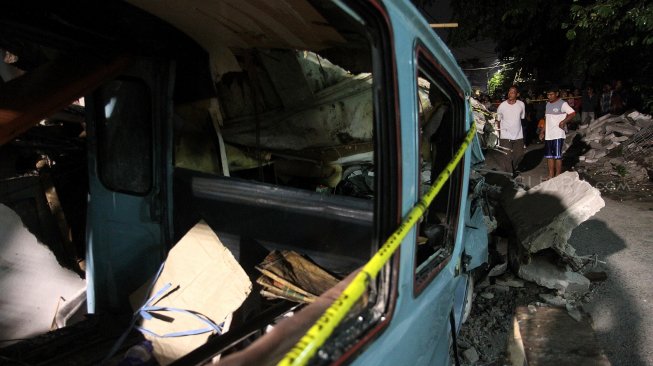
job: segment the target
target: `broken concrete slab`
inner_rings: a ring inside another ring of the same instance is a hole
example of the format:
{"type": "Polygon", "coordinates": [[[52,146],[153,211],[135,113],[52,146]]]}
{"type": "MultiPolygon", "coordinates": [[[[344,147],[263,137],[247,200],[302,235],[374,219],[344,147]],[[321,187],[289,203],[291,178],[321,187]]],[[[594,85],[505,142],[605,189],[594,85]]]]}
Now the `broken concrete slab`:
{"type": "Polygon", "coordinates": [[[572,305],[568,303],[565,306],[566,309],[570,317],[572,317],[575,321],[580,322],[582,319],[582,315],[580,311],[575,307],[572,305]]]}
{"type": "Polygon", "coordinates": [[[519,288],[524,287],[524,282],[518,279],[516,279],[511,276],[504,276],[504,278],[497,278],[495,283],[498,285],[516,288],[519,288]]]}
{"type": "Polygon", "coordinates": [[[621,165],[625,163],[625,160],[621,157],[616,157],[609,160],[609,163],[613,165],[621,165]]]}
{"type": "MultiPolygon", "coordinates": [[[[4,204],[0,204],[0,250],[3,254],[0,260],[0,292],[2,296],[0,303],[0,339],[17,340],[27,338],[50,331],[58,309],[66,305],[81,294],[85,294],[86,284],[85,280],[71,270],[61,267],[52,251],[38,240],[26,227],[16,212],[4,204]]],[[[5,342],[2,346],[10,344],[5,342]]]]}
{"type": "Polygon", "coordinates": [[[505,262],[498,265],[497,265],[490,270],[487,276],[490,277],[500,276],[506,272],[508,264],[509,263],[505,262]]]}
{"type": "Polygon", "coordinates": [[[614,142],[613,142],[608,145],[604,147],[606,148],[604,149],[611,150],[619,146],[621,144],[614,142]]]}
{"type": "Polygon", "coordinates": [[[555,289],[563,293],[569,292],[576,293],[584,293],[589,289],[590,281],[584,276],[576,272],[570,271],[566,266],[562,268],[553,264],[548,256],[535,255],[529,263],[519,265],[518,272],[518,276],[523,279],[536,283],[541,286],[551,289],[555,289]]]}
{"type": "Polygon", "coordinates": [[[567,301],[563,298],[559,296],[554,295],[552,294],[542,293],[538,295],[545,303],[554,306],[561,307],[565,307],[567,303],[567,301]]]}
{"type": "Polygon", "coordinates": [[[596,120],[592,123],[590,125],[587,129],[587,134],[591,134],[595,131],[600,131],[604,128],[603,127],[609,124],[614,123],[618,121],[622,121],[620,116],[614,116],[606,115],[596,120]]]}
{"type": "Polygon", "coordinates": [[[600,142],[596,141],[591,141],[590,144],[589,144],[592,149],[599,149],[603,148],[603,146],[600,142]]]}
{"type": "Polygon", "coordinates": [[[526,191],[520,189],[511,197],[503,197],[503,206],[515,230],[517,238],[523,247],[532,254],[547,248],[553,248],[560,252],[565,252],[567,248],[567,241],[576,227],[600,210],[605,204],[598,189],[594,188],[587,182],[580,180],[577,172],[566,172],[526,191]]]}
{"type": "Polygon", "coordinates": [[[509,347],[508,352],[511,365],[580,365],[607,366],[612,365],[601,349],[591,323],[591,319],[587,314],[583,314],[580,322],[570,321],[567,310],[553,307],[541,307],[535,312],[530,312],[526,306],[519,306],[515,311],[512,333],[509,337],[509,347]]]}
{"type": "Polygon", "coordinates": [[[624,136],[631,136],[635,134],[638,130],[636,127],[628,124],[615,124],[613,125],[607,125],[605,129],[606,134],[607,133],[616,132],[624,136]]]}
{"type": "Polygon", "coordinates": [[[594,151],[593,158],[597,159],[601,159],[601,158],[606,156],[608,152],[606,149],[596,149],[592,151],[594,151]]]}
{"type": "Polygon", "coordinates": [[[653,116],[641,113],[637,111],[634,111],[627,115],[627,117],[635,121],[642,120],[649,120],[653,122],[653,116]]]}
{"type": "Polygon", "coordinates": [[[492,299],[496,296],[493,293],[489,292],[484,292],[480,294],[480,296],[486,299],[492,299]]]}
{"type": "Polygon", "coordinates": [[[635,120],[635,125],[642,129],[651,128],[649,127],[653,126],[653,119],[637,119],[639,120],[635,120]]]}
{"type": "Polygon", "coordinates": [[[465,361],[471,364],[473,364],[480,360],[478,353],[474,347],[468,349],[463,352],[463,357],[465,361]]]}

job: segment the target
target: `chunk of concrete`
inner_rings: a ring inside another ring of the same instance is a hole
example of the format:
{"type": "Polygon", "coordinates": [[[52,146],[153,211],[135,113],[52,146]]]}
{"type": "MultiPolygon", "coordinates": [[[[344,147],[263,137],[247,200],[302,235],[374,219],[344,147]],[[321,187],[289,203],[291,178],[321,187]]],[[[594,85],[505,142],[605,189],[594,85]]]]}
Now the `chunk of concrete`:
{"type": "Polygon", "coordinates": [[[24,224],[20,216],[10,207],[0,203],[0,274],[0,293],[2,297],[0,302],[0,339],[6,340],[1,346],[9,345],[14,341],[50,331],[53,325],[53,318],[58,308],[64,307],[80,294],[85,294],[86,282],[79,275],[68,269],[61,267],[52,251],[35,237],[24,224]]]}
{"type": "Polygon", "coordinates": [[[515,288],[519,288],[524,287],[524,282],[518,279],[512,278],[512,276],[505,276],[502,278],[497,278],[495,283],[498,285],[506,286],[515,288]]]}
{"type": "Polygon", "coordinates": [[[629,118],[636,121],[639,120],[652,120],[653,117],[650,115],[644,114],[637,111],[634,111],[627,115],[628,119],[629,118]]]}
{"type": "Polygon", "coordinates": [[[571,317],[578,322],[582,321],[582,315],[578,309],[568,303],[566,305],[566,309],[568,313],[570,316],[571,317]]]}
{"type": "Polygon", "coordinates": [[[478,354],[475,348],[474,349],[473,347],[468,349],[463,352],[463,357],[468,363],[472,364],[476,363],[480,359],[478,354]]]}
{"type": "Polygon", "coordinates": [[[595,131],[602,131],[604,127],[608,125],[609,124],[614,123],[618,121],[621,121],[621,116],[616,116],[606,115],[596,120],[592,123],[590,125],[588,128],[586,133],[589,134],[593,133],[595,131]]]}
{"type": "Polygon", "coordinates": [[[562,252],[566,250],[568,240],[574,228],[578,226],[605,206],[599,190],[593,187],[589,183],[580,180],[577,172],[566,172],[526,191],[518,190],[512,198],[508,192],[502,201],[506,213],[514,228],[517,238],[523,247],[531,253],[535,253],[546,248],[553,248],[557,251],[562,252]]]}
{"type": "Polygon", "coordinates": [[[608,150],[611,150],[619,146],[621,144],[614,142],[613,142],[608,145],[604,147],[608,150]]]}
{"type": "Polygon", "coordinates": [[[649,128],[652,126],[653,126],[653,119],[637,119],[634,124],[642,129],[649,128]]]}
{"type": "Polygon", "coordinates": [[[594,154],[593,158],[598,159],[599,159],[606,156],[608,152],[606,149],[596,149],[594,154]]]}
{"type": "Polygon", "coordinates": [[[613,124],[615,125],[610,125],[606,126],[606,130],[605,128],[606,133],[616,132],[624,136],[631,136],[637,132],[638,130],[639,129],[635,127],[628,124],[613,124]]]}
{"type": "Polygon", "coordinates": [[[568,270],[566,267],[561,268],[552,263],[548,257],[539,255],[533,257],[530,263],[520,265],[518,269],[518,276],[523,279],[537,283],[538,285],[564,293],[568,292],[581,293],[588,291],[590,283],[589,279],[579,273],[568,270]]]}
{"type": "Polygon", "coordinates": [[[499,276],[505,273],[506,272],[508,263],[506,262],[505,262],[498,265],[497,265],[490,270],[488,274],[488,277],[492,277],[499,276]]]}
{"type": "Polygon", "coordinates": [[[567,301],[563,298],[562,297],[551,294],[542,293],[538,295],[544,302],[550,305],[560,307],[565,307],[567,303],[567,301]]]}
{"type": "Polygon", "coordinates": [[[603,145],[599,142],[595,141],[591,141],[590,144],[589,144],[592,149],[599,149],[603,148],[603,145]]]}
{"type": "Polygon", "coordinates": [[[625,163],[625,160],[621,157],[617,157],[615,158],[611,158],[609,162],[614,165],[621,165],[625,163]]]}

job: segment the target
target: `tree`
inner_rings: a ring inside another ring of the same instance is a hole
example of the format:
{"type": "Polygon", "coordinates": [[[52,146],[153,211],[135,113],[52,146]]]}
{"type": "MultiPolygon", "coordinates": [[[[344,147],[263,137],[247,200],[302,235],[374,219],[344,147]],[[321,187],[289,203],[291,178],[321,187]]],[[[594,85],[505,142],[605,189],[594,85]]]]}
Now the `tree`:
{"type": "Polygon", "coordinates": [[[488,82],[487,89],[488,95],[493,96],[500,90],[506,89],[506,81],[507,79],[505,74],[501,69],[492,76],[488,82]]]}
{"type": "MultiPolygon", "coordinates": [[[[550,82],[569,84],[573,82],[588,83],[608,82],[617,79],[630,82],[635,90],[642,92],[645,98],[653,99],[653,91],[650,86],[653,82],[653,0],[548,0],[516,1],[451,0],[451,5],[459,27],[450,33],[449,46],[461,46],[470,41],[489,38],[496,42],[498,57],[504,62],[510,59],[517,60],[513,70],[521,70],[523,74],[532,74],[539,84],[550,82]]],[[[511,75],[506,75],[507,80],[512,80],[511,75]]]]}
{"type": "MultiPolygon", "coordinates": [[[[448,43],[453,47],[461,46],[472,40],[493,39],[497,45],[496,51],[501,61],[519,60],[513,67],[513,71],[521,69],[522,73],[534,75],[543,82],[548,81],[558,82],[565,75],[561,75],[562,61],[570,42],[565,38],[565,32],[560,26],[560,20],[568,17],[569,6],[562,0],[540,0],[516,2],[502,1],[492,2],[480,0],[452,0],[452,8],[459,27],[452,32],[448,43]]],[[[515,75],[506,75],[506,79],[512,80],[515,75]]]]}
{"type": "Polygon", "coordinates": [[[566,36],[575,47],[570,48],[568,59],[577,60],[574,69],[587,75],[588,79],[596,79],[603,75],[609,75],[613,78],[629,81],[634,89],[643,99],[643,105],[635,106],[650,111],[653,107],[653,41],[653,2],[646,0],[599,0],[582,2],[575,0],[570,9],[570,22],[560,24],[566,31],[566,36]]]}

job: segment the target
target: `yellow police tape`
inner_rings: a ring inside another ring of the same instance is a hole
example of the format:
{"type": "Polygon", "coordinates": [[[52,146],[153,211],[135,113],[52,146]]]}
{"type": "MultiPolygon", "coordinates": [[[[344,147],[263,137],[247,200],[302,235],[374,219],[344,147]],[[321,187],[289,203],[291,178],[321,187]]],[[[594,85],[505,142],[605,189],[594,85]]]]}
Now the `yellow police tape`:
{"type": "Polygon", "coordinates": [[[285,356],[278,364],[280,366],[305,365],[329,337],[337,326],[366,290],[369,282],[375,278],[399,246],[410,230],[424,213],[460,161],[475,135],[476,129],[473,122],[465,139],[453,158],[439,175],[434,183],[427,192],[411,210],[395,231],[386,241],[380,249],[366,264],[341,294],[300,340],[285,356]]]}

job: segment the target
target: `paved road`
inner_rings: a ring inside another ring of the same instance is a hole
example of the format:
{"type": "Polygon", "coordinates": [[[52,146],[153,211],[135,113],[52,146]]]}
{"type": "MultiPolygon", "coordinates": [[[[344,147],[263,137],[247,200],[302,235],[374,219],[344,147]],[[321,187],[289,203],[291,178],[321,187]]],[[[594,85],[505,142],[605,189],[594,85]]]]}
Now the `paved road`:
{"type": "Polygon", "coordinates": [[[607,271],[609,277],[607,281],[600,285],[589,303],[585,305],[585,310],[591,314],[599,341],[613,365],[653,365],[653,203],[629,202],[619,202],[605,198],[606,206],[594,216],[575,229],[569,241],[581,255],[597,253],[600,259],[608,263],[598,268],[607,271]]]}

